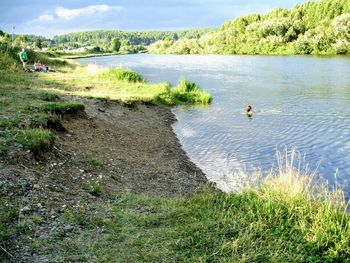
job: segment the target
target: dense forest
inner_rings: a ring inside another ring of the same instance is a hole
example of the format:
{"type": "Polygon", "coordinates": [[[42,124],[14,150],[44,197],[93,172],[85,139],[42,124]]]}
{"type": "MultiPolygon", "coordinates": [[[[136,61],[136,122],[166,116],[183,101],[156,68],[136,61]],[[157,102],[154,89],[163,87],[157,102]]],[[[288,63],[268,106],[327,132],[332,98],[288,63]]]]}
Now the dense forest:
{"type": "Polygon", "coordinates": [[[290,10],[278,8],[265,15],[253,14],[237,18],[237,19],[225,22],[218,30],[210,32],[197,39],[164,40],[156,42],[148,47],[149,52],[154,53],[187,54],[350,54],[350,0],[322,0],[318,2],[308,2],[303,5],[298,5],[290,10]]]}
{"type": "Polygon", "coordinates": [[[213,29],[188,29],[190,30],[172,31],[152,31],[136,32],[132,32],[117,30],[104,30],[90,31],[66,34],[57,36],[54,37],[54,42],[57,46],[62,45],[68,45],[73,47],[90,46],[94,46],[99,47],[106,50],[111,49],[111,45],[112,41],[119,41],[122,48],[127,46],[137,48],[142,48],[143,46],[147,46],[157,41],[164,40],[171,41],[175,41],[179,39],[197,39],[209,32],[213,29]]]}

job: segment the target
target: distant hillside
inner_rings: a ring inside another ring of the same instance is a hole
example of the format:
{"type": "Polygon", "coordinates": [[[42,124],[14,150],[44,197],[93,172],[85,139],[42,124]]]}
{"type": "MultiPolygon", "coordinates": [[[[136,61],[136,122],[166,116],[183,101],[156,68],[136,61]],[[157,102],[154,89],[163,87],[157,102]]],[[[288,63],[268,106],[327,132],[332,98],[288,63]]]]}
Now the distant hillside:
{"type": "Polygon", "coordinates": [[[117,30],[103,30],[80,32],[76,33],[72,33],[56,36],[54,37],[54,41],[58,44],[74,45],[81,46],[99,46],[103,48],[109,48],[111,41],[115,38],[119,39],[121,42],[125,42],[129,45],[149,45],[157,41],[162,40],[172,40],[174,41],[180,39],[198,39],[203,35],[214,30],[210,29],[188,29],[190,30],[172,31],[152,31],[136,32],[132,32],[117,30]]]}
{"type": "Polygon", "coordinates": [[[225,22],[218,30],[206,34],[197,39],[190,39],[168,40],[158,41],[149,47],[149,51],[153,53],[194,54],[350,54],[350,0],[322,0],[318,2],[308,2],[303,5],[298,5],[290,10],[278,8],[265,15],[252,14],[225,22]]]}

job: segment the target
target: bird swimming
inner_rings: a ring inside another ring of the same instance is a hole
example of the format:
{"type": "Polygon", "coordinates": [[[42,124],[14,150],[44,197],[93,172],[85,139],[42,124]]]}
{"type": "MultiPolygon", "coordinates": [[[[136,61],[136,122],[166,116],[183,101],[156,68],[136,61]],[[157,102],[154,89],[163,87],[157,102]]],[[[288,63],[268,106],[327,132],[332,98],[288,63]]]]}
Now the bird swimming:
{"type": "Polygon", "coordinates": [[[248,117],[252,117],[253,116],[253,112],[252,107],[251,105],[248,105],[246,113],[248,117]]]}

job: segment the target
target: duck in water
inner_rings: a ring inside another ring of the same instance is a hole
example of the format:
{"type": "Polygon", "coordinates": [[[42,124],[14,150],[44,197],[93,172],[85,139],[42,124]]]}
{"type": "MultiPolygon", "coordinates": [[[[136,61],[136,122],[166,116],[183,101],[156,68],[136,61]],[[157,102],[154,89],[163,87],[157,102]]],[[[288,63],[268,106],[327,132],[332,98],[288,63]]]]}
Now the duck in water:
{"type": "Polygon", "coordinates": [[[252,117],[253,116],[253,112],[252,107],[251,105],[248,105],[246,113],[248,117],[252,117]]]}

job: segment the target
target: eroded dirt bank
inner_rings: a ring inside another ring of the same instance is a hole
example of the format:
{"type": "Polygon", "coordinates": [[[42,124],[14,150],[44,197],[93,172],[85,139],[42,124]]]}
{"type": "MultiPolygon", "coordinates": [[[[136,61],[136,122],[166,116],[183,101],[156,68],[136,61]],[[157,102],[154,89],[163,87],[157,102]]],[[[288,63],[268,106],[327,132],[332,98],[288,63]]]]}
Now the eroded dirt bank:
{"type": "Polygon", "coordinates": [[[51,150],[43,154],[40,158],[35,160],[30,152],[25,152],[16,146],[10,149],[6,157],[1,160],[0,178],[1,188],[7,196],[16,201],[20,211],[20,219],[30,224],[31,230],[28,234],[11,237],[17,245],[11,253],[15,257],[14,262],[50,262],[50,255],[40,254],[37,250],[32,248],[28,239],[45,241],[60,232],[69,231],[74,231],[74,226],[65,224],[62,218],[67,210],[73,211],[85,205],[90,208],[105,202],[111,196],[129,192],[145,195],[170,197],[175,196],[189,196],[201,190],[208,183],[202,171],[190,162],[173,132],[171,126],[175,119],[169,108],[144,105],[137,105],[132,107],[124,106],[116,102],[84,99],[85,113],[80,116],[64,116],[61,121],[66,130],[65,132],[55,132],[56,136],[55,143],[51,150]],[[31,222],[36,218],[40,218],[40,222],[31,222]]]}

